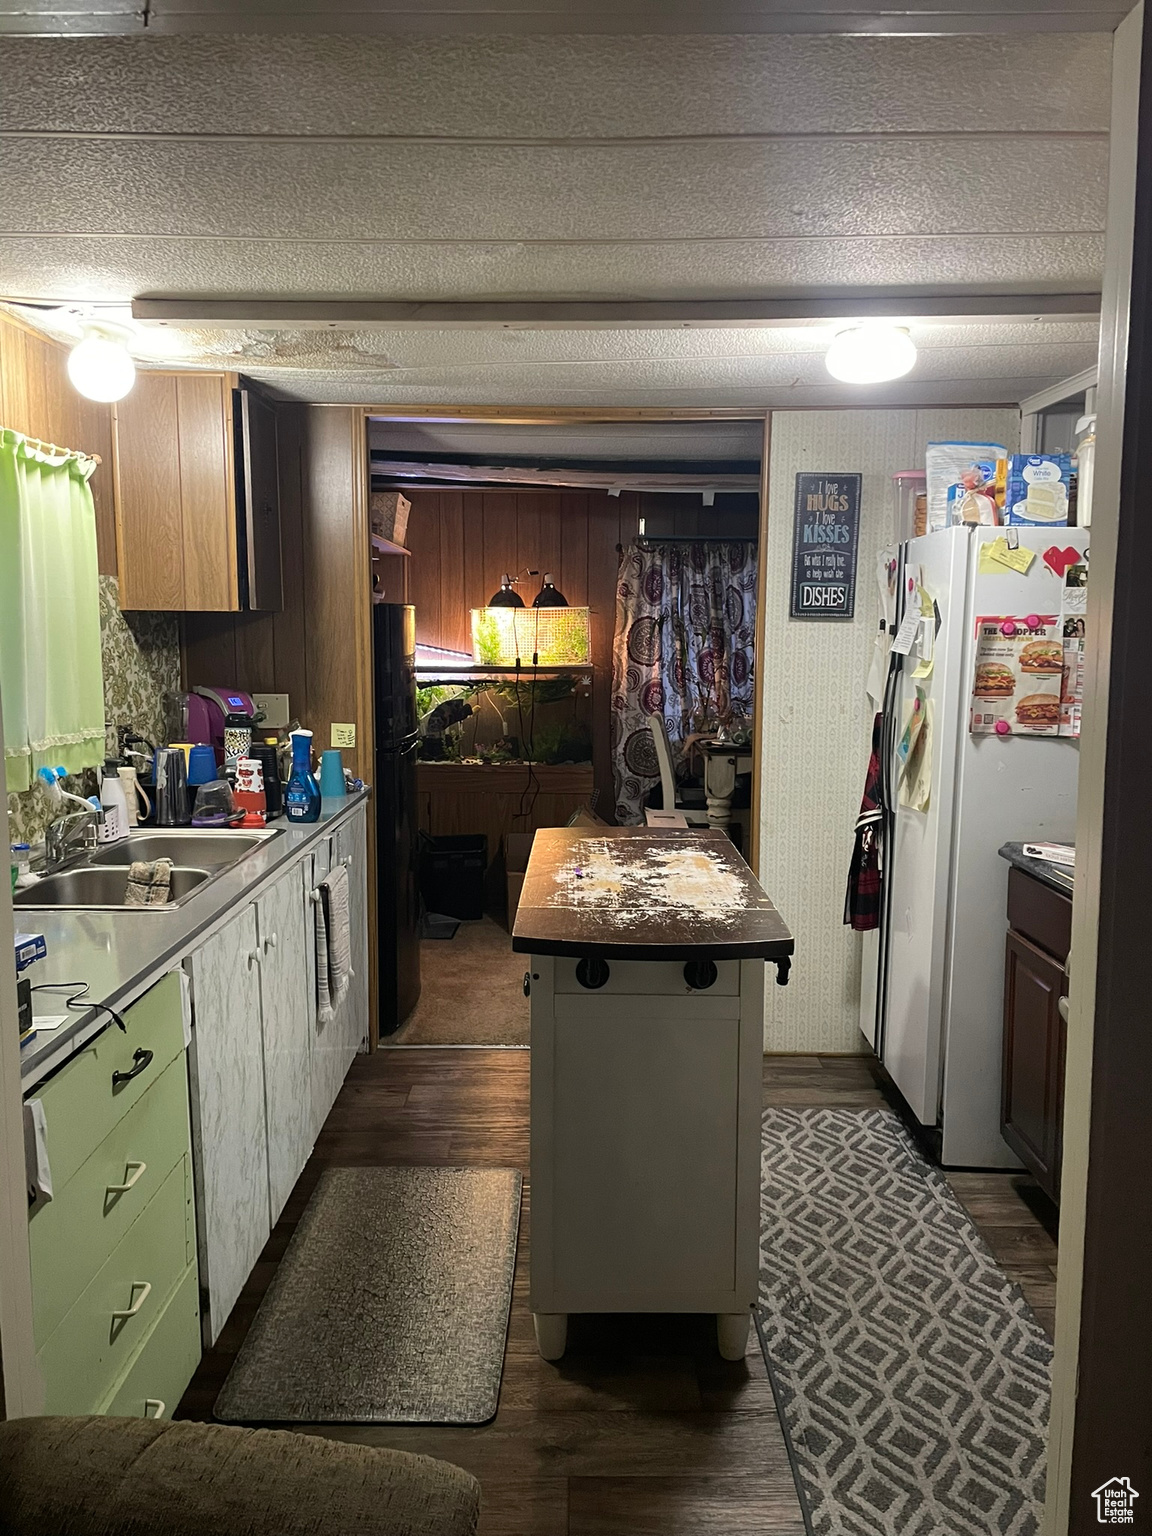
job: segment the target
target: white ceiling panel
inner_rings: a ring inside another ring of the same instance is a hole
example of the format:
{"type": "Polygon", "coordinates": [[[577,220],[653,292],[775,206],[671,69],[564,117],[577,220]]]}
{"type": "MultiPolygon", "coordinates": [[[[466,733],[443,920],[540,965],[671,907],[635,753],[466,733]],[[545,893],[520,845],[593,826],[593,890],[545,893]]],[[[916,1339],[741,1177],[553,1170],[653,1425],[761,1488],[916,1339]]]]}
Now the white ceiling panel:
{"type": "Polygon", "coordinates": [[[902,5],[871,0],[755,0],[511,0],[146,0],[0,0],[0,31],[95,34],[195,32],[305,33],[415,33],[434,36],[469,34],[663,33],[667,34],[860,31],[926,33],[986,30],[1113,30],[1127,9],[1113,0],[906,0],[902,5]]]}
{"type": "Polygon", "coordinates": [[[603,241],[726,240],[952,234],[1094,234],[1104,226],[1108,143],[1105,137],[962,136],[888,136],[603,146],[435,146],[133,140],[0,140],[0,228],[17,233],[399,241],[586,241],[591,230],[603,241]],[[1002,188],[1054,189],[1052,195],[1005,196],[1002,188]]]}
{"type": "Polygon", "coordinates": [[[905,291],[984,294],[1098,292],[1103,259],[1103,231],[1083,235],[839,237],[788,240],[539,244],[493,242],[449,244],[228,239],[174,239],[74,236],[0,237],[0,293],[16,298],[122,301],[135,296],[438,299],[595,298],[692,300],[905,291]]]}
{"type": "Polygon", "coordinates": [[[799,37],[580,37],[441,40],[434,47],[413,38],[162,37],[148,41],[9,39],[0,51],[0,132],[334,137],[562,140],[807,133],[1106,132],[1109,120],[1110,37],[1096,34],[983,38],[979,44],[978,89],[957,94],[973,70],[973,44],[967,39],[799,37]]]}

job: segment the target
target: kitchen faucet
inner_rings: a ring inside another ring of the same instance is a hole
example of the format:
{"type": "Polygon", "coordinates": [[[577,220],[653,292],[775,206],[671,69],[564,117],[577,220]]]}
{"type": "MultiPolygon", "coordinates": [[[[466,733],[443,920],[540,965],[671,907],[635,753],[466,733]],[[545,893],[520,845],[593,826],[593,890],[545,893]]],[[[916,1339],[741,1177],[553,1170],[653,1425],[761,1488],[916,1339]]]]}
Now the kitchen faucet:
{"type": "Polygon", "coordinates": [[[93,805],[86,808],[66,813],[56,818],[48,824],[45,834],[45,854],[47,871],[52,871],[61,867],[73,853],[89,846],[95,846],[96,828],[104,824],[104,812],[102,807],[93,805]]]}

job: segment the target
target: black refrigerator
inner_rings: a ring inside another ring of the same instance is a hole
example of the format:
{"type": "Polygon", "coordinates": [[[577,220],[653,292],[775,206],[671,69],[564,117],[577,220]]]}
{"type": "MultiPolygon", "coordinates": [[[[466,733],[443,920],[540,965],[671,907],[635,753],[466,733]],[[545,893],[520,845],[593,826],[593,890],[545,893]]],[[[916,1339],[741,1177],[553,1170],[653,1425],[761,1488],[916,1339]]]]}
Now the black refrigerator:
{"type": "Polygon", "coordinates": [[[390,1034],[400,1027],[417,1003],[420,993],[420,902],[418,876],[416,677],[415,673],[415,608],[411,605],[382,603],[373,605],[374,678],[376,735],[375,748],[379,960],[378,973],[380,1035],[390,1034]]]}

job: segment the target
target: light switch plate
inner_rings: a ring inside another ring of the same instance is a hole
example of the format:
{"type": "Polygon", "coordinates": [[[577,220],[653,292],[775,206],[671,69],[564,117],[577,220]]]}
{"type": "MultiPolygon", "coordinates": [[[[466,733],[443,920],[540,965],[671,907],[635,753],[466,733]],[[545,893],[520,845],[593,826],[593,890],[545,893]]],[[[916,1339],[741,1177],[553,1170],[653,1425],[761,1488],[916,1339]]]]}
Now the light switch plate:
{"type": "Polygon", "coordinates": [[[331,728],[331,748],[341,748],[354,749],[356,745],[356,727],[354,723],[332,723],[331,728]]]}

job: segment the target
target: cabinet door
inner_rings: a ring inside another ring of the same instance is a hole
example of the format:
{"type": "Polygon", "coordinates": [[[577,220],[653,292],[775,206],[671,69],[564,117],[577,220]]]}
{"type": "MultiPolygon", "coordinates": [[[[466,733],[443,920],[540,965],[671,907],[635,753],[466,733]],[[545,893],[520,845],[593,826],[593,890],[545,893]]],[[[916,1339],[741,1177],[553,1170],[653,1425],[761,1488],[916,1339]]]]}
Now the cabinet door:
{"type": "Polygon", "coordinates": [[[1002,1130],[1005,1138],[1052,1197],[1058,1197],[1062,1127],[1065,1026],[1058,1007],[1065,984],[1065,971],[1056,961],[1011,929],[1007,934],[1002,1093],[1002,1130]]]}
{"type": "Polygon", "coordinates": [[[266,1117],[267,1124],[270,1219],[275,1225],[312,1148],[311,1058],[312,1013],[306,945],[308,933],[299,867],[290,868],[257,902],[266,1117]]]}
{"type": "Polygon", "coordinates": [[[208,1292],[208,1343],[215,1342],[270,1233],[270,1221],[264,1075],[256,912],[251,904],[189,957],[193,988],[194,1022],[191,1061],[194,1081],[193,1112],[197,1122],[195,1141],[202,1284],[208,1292]]]}
{"type": "Polygon", "coordinates": [[[227,611],[239,608],[232,410],[232,376],[221,373],[172,373],[141,372],[131,393],[114,406],[114,485],[120,606],[126,610],[227,611]]]}
{"type": "Polygon", "coordinates": [[[333,841],[334,862],[343,865],[348,871],[349,891],[351,960],[353,972],[349,991],[342,1008],[343,1037],[348,1056],[347,1067],[356,1053],[364,1047],[369,1031],[368,1004],[367,854],[366,808],[362,806],[336,832],[333,841]]]}

